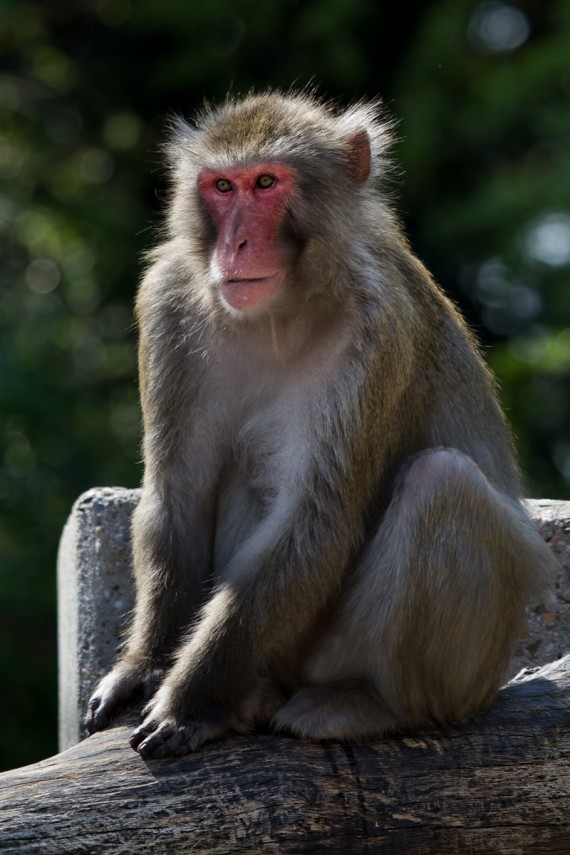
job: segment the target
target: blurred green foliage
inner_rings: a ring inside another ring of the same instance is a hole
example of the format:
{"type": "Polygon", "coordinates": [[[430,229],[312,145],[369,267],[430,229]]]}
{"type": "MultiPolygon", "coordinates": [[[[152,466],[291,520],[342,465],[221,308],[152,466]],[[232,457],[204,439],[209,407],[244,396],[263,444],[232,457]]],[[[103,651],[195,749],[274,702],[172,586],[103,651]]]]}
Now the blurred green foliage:
{"type": "Polygon", "coordinates": [[[205,98],[220,99],[227,91],[315,82],[322,93],[343,101],[380,92],[400,121],[398,155],[404,173],[395,190],[414,247],[476,327],[501,384],[503,401],[518,437],[531,495],[567,497],[570,483],[570,68],[567,59],[570,30],[570,1],[419,0],[402,6],[365,0],[137,0],[57,0],[1,0],[0,19],[0,769],[33,761],[56,751],[55,558],[59,533],[75,497],[90,486],[110,484],[136,486],[141,477],[134,335],[131,310],[142,250],[152,243],[165,189],[158,151],[164,119],[171,109],[188,114],[205,98]]]}
{"type": "Polygon", "coordinates": [[[570,477],[570,68],[567,57],[570,40],[570,2],[561,0],[546,4],[531,2],[508,5],[496,2],[469,3],[441,0],[424,17],[414,43],[399,66],[395,98],[406,136],[400,154],[406,169],[406,204],[412,213],[416,248],[428,258],[441,283],[459,300],[489,350],[488,358],[502,386],[502,399],[517,437],[530,495],[568,497],[570,477]]]}

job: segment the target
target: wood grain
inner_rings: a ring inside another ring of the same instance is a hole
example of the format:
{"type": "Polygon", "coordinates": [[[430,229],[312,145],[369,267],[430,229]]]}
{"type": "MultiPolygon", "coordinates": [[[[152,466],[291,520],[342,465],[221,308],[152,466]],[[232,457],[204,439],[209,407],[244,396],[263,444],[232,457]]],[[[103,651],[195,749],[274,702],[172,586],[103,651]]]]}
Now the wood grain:
{"type": "Polygon", "coordinates": [[[109,855],[180,853],[230,855],[237,853],[367,853],[456,855],[460,853],[570,853],[570,661],[568,657],[519,677],[503,689],[492,709],[466,725],[439,732],[392,736],[369,744],[304,743],[285,736],[232,737],[185,758],[145,761],[127,745],[133,711],[118,724],[45,761],[0,775],[0,852],[16,855],[98,853],[109,855]]]}

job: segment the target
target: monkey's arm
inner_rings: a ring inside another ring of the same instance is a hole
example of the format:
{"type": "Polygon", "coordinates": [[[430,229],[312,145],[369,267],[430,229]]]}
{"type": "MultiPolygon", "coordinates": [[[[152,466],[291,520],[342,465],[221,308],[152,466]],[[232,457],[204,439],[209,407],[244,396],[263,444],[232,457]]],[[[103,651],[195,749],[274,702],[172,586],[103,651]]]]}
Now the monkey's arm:
{"type": "Polygon", "coordinates": [[[183,629],[189,625],[203,601],[211,565],[217,461],[209,443],[203,440],[208,431],[203,421],[192,418],[199,407],[199,390],[202,384],[201,363],[196,353],[196,333],[174,300],[153,303],[153,294],[159,284],[165,290],[161,276],[168,282],[168,272],[162,274],[160,269],[151,270],[142,286],[139,300],[140,332],[139,356],[141,393],[145,433],[145,476],[141,499],[133,520],[133,539],[136,598],[134,617],[121,654],[113,670],[101,681],[89,702],[86,725],[90,732],[104,728],[119,706],[138,695],[150,698],[163,678],[183,629]]]}

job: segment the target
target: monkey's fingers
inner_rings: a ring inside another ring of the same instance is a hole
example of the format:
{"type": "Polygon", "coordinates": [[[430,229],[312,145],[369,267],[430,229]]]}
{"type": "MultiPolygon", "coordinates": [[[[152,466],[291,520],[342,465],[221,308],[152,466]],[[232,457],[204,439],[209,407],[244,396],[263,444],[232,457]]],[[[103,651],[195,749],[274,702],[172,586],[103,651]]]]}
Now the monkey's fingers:
{"type": "Polygon", "coordinates": [[[172,719],[167,719],[161,723],[154,718],[150,718],[134,731],[130,739],[130,746],[144,757],[162,758],[171,755],[181,756],[198,750],[204,743],[220,736],[227,728],[213,725],[198,721],[192,721],[179,725],[172,719]]]}
{"type": "Polygon", "coordinates": [[[175,729],[175,723],[168,721],[161,723],[151,718],[144,721],[132,734],[129,743],[133,749],[138,751],[142,756],[165,756],[162,754],[158,755],[154,752],[164,745],[165,741],[170,737],[175,729]]]}
{"type": "Polygon", "coordinates": [[[149,718],[154,708],[155,704],[151,701],[145,705],[141,711],[140,716],[143,721],[149,718]]]}
{"type": "Polygon", "coordinates": [[[88,704],[88,711],[85,718],[85,725],[89,734],[92,734],[107,727],[113,717],[126,702],[128,695],[124,694],[116,689],[104,691],[101,686],[91,698],[88,704]]]}
{"type": "Polygon", "coordinates": [[[88,706],[88,711],[85,718],[85,725],[89,734],[92,734],[99,730],[104,729],[109,723],[111,717],[110,713],[111,707],[108,703],[105,704],[102,697],[96,694],[90,700],[88,706]]]}
{"type": "Polygon", "coordinates": [[[100,682],[88,703],[88,709],[85,720],[85,726],[90,734],[107,727],[113,717],[130,703],[143,696],[146,700],[155,691],[158,684],[163,675],[163,671],[158,668],[149,669],[146,674],[139,666],[132,665],[127,668],[121,667],[111,672],[100,682]]]}
{"type": "Polygon", "coordinates": [[[85,718],[85,725],[89,734],[92,734],[107,727],[113,718],[127,706],[130,701],[136,699],[136,693],[124,693],[117,691],[102,692],[98,690],[96,694],[93,695],[88,704],[88,711],[85,718]]]}

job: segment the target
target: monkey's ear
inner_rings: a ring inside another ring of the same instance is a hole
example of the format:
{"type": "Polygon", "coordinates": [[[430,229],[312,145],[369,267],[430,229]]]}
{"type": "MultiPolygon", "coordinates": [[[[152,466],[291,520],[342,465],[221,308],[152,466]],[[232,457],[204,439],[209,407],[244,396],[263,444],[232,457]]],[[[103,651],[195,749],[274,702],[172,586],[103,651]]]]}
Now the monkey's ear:
{"type": "Polygon", "coordinates": [[[367,130],[361,130],[356,133],[347,140],[348,158],[349,169],[356,182],[360,184],[364,183],[370,174],[371,168],[371,148],[369,136],[367,130]]]}

